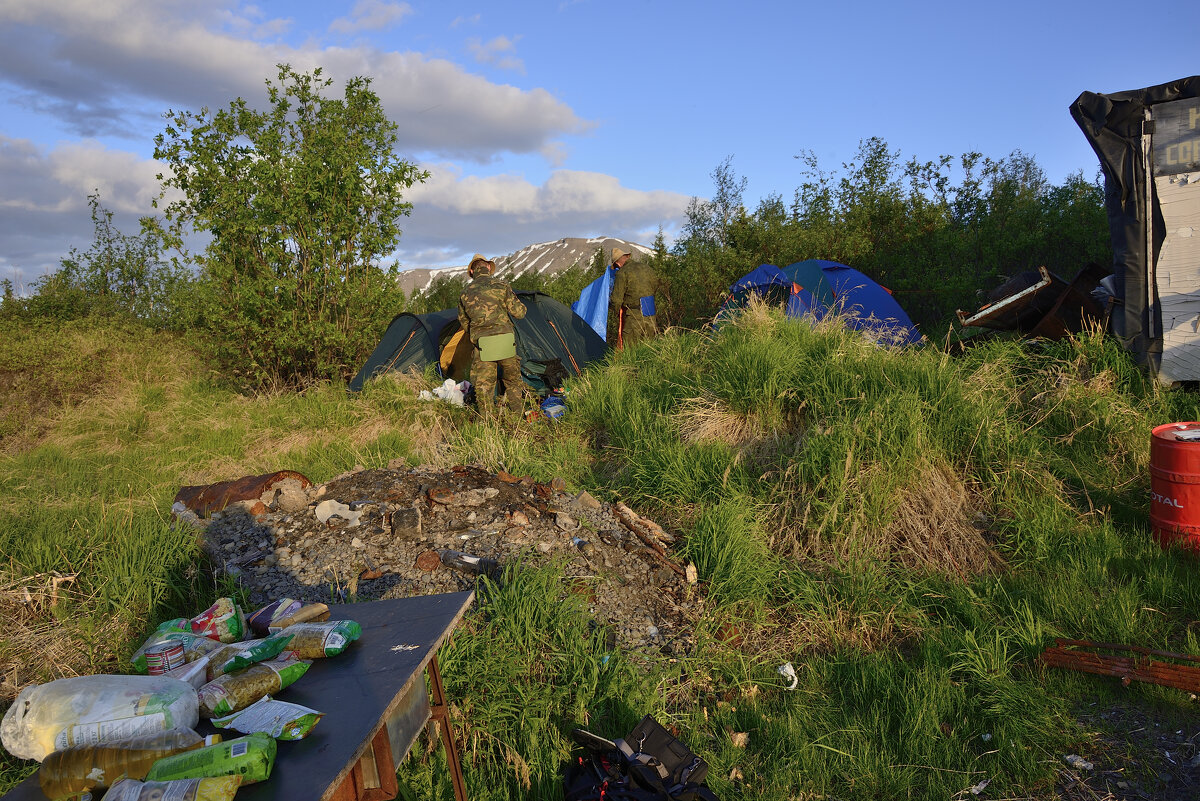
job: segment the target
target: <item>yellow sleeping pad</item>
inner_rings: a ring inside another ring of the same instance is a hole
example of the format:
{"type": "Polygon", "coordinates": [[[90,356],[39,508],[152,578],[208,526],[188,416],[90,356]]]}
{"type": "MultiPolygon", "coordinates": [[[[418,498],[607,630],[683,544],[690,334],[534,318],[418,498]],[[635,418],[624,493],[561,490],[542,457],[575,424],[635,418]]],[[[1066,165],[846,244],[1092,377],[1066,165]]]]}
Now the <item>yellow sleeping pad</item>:
{"type": "Polygon", "coordinates": [[[441,351],[439,359],[439,365],[444,376],[460,381],[468,379],[472,358],[473,349],[470,342],[466,339],[464,330],[460,330],[453,334],[441,351]]]}

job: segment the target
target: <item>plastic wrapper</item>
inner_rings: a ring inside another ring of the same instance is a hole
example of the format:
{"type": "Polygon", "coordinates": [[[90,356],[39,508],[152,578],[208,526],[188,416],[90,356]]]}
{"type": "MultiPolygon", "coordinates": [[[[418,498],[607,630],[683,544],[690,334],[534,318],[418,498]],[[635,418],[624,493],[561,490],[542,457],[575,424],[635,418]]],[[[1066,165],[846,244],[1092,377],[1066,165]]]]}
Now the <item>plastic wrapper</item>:
{"type": "Polygon", "coordinates": [[[237,642],[245,637],[247,630],[246,622],[243,611],[231,598],[220,598],[208,609],[191,619],[181,618],[167,621],[158,627],[160,631],[180,631],[192,633],[225,643],[237,642]]]}
{"type": "MultiPolygon", "coordinates": [[[[133,655],[130,660],[135,672],[146,675],[148,669],[145,653],[147,649],[156,644],[170,640],[176,640],[182,642],[184,646],[184,658],[187,663],[193,662],[222,646],[220,642],[186,631],[182,631],[162,627],[169,624],[163,624],[133,655]]],[[[176,621],[168,621],[173,626],[176,621]]]]}
{"type": "Polygon", "coordinates": [[[194,662],[187,663],[181,667],[162,674],[188,683],[197,689],[208,681],[207,673],[209,657],[204,656],[194,662]]]}
{"type": "Polygon", "coordinates": [[[290,685],[306,672],[312,661],[287,659],[262,662],[237,672],[224,675],[202,686],[198,692],[201,713],[206,717],[220,717],[243,709],[265,695],[271,695],[290,685]]]}
{"type": "Polygon", "coordinates": [[[314,603],[305,605],[288,616],[272,622],[269,627],[270,633],[275,633],[295,624],[305,622],[322,622],[328,620],[330,613],[328,606],[322,603],[314,603]]]}
{"type": "Polygon", "coordinates": [[[218,728],[230,728],[246,734],[258,732],[268,734],[276,739],[289,741],[302,739],[307,736],[324,715],[318,711],[299,705],[272,699],[268,695],[264,697],[244,709],[224,717],[211,719],[211,723],[218,728]]]}
{"type": "Polygon", "coordinates": [[[199,778],[162,782],[143,782],[130,779],[124,779],[116,782],[104,796],[103,801],[232,801],[241,782],[241,777],[235,775],[206,778],[199,778]]]}
{"type": "Polygon", "coordinates": [[[132,739],[96,745],[79,746],[51,753],[43,761],[37,775],[43,792],[49,799],[62,799],[100,787],[107,787],[123,778],[144,779],[153,764],[161,758],[202,747],[210,740],[220,741],[220,734],[208,739],[187,728],[177,728],[132,739]]]}
{"type": "Polygon", "coordinates": [[[291,625],[282,631],[281,635],[291,635],[286,649],[302,659],[311,659],[335,656],[343,652],[347,646],[361,635],[361,627],[357,622],[348,620],[320,623],[302,623],[291,625]]]}
{"type": "Polygon", "coordinates": [[[266,637],[270,632],[270,627],[277,624],[281,620],[290,616],[297,611],[301,609],[303,605],[301,601],[289,598],[281,598],[259,609],[247,617],[246,622],[252,632],[259,637],[266,637]]]}
{"type": "Polygon", "coordinates": [[[290,637],[278,634],[266,638],[225,645],[208,655],[207,680],[211,681],[222,675],[235,672],[256,663],[275,658],[288,646],[290,637]]]}
{"type": "Polygon", "coordinates": [[[18,758],[42,761],[49,753],[77,746],[122,740],[179,727],[194,728],[198,721],[197,691],[187,683],[165,676],[136,676],[98,675],[61,679],[23,689],[0,722],[0,740],[9,752],[18,758]]]}
{"type": "Polygon", "coordinates": [[[255,733],[246,736],[161,759],[154,764],[147,776],[148,780],[159,781],[232,775],[240,776],[242,786],[269,779],[275,759],[277,747],[274,738],[264,733],[255,733]]]}

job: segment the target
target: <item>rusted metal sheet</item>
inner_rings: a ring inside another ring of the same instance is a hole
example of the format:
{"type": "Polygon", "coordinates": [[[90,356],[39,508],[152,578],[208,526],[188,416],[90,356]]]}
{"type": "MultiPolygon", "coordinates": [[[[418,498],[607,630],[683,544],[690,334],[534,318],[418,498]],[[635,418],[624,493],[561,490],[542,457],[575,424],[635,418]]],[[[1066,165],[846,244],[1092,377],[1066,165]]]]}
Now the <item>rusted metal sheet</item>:
{"type": "Polygon", "coordinates": [[[1089,264],[1078,272],[1062,292],[1052,307],[1031,331],[1029,335],[1057,339],[1065,338],[1070,334],[1079,333],[1091,322],[1103,320],[1106,312],[1105,306],[1090,294],[1111,271],[1094,264],[1089,264]]]}
{"type": "Polygon", "coordinates": [[[236,502],[257,499],[263,494],[284,481],[290,479],[297,480],[303,489],[311,486],[312,482],[302,474],[295,471],[286,470],[262,475],[242,477],[234,480],[201,486],[185,486],[180,489],[174,499],[202,517],[206,517],[213,512],[219,511],[236,502]]]}
{"type": "Polygon", "coordinates": [[[1071,282],[1066,282],[1043,266],[1039,268],[1033,283],[1019,276],[995,290],[1003,296],[986,305],[973,314],[958,309],[957,315],[963,326],[980,327],[1001,331],[1016,331],[1026,335],[1059,340],[1083,330],[1090,322],[1103,320],[1106,308],[1090,294],[1110,271],[1091,263],[1078,272],[1071,282]]]}
{"type": "Polygon", "coordinates": [[[1038,268],[1039,280],[984,306],[973,314],[958,309],[957,315],[962,325],[968,327],[981,327],[999,330],[1014,330],[1035,325],[1052,305],[1060,292],[1066,287],[1066,283],[1043,266],[1038,268]]]}
{"type": "Polygon", "coordinates": [[[1040,657],[1041,662],[1049,666],[1120,678],[1123,685],[1128,686],[1133,680],[1170,687],[1200,694],[1200,659],[1192,656],[1125,645],[1056,639],[1054,647],[1047,648],[1040,657]],[[1094,651],[1117,651],[1127,655],[1101,654],[1094,651]],[[1185,661],[1193,664],[1178,664],[1185,661]],[[1150,657],[1162,657],[1157,660],[1150,657]]]}

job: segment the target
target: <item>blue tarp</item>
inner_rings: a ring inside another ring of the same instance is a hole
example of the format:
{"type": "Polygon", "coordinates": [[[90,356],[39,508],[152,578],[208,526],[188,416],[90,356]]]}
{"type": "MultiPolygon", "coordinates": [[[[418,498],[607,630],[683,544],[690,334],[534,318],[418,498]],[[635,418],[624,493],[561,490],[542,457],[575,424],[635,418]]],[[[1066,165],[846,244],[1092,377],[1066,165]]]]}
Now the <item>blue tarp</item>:
{"type": "Polygon", "coordinates": [[[588,324],[601,338],[606,340],[607,320],[611,291],[616,270],[610,265],[602,275],[582,290],[579,300],[573,303],[571,307],[575,314],[584,319],[588,324]]]}
{"type": "Polygon", "coordinates": [[[861,272],[842,264],[823,260],[807,260],[780,268],[770,264],[761,265],[731,286],[729,299],[718,315],[718,321],[743,303],[746,296],[752,293],[781,302],[789,319],[809,315],[819,320],[832,312],[841,315],[850,328],[877,332],[881,341],[907,346],[921,342],[923,337],[888,291],[861,272]]]}

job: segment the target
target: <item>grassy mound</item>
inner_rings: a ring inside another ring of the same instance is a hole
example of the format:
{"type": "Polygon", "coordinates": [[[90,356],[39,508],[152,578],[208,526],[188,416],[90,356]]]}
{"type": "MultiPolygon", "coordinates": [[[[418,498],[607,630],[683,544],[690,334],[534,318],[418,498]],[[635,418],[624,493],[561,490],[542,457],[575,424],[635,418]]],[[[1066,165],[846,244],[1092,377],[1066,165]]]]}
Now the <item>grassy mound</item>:
{"type": "MultiPolygon", "coordinates": [[[[0,582],[0,613],[23,622],[0,635],[0,661],[15,683],[114,668],[153,623],[230,590],[209,580],[192,536],[169,527],[169,503],[178,487],[287,468],[321,482],[357,464],[474,462],[630,501],[682,535],[681,554],[696,564],[708,597],[700,650],[682,661],[632,659],[589,634],[586,609],[552,571],[510,570],[501,583],[483,585],[476,612],[440,659],[465,748],[465,769],[472,798],[559,798],[558,769],[570,750],[565,733],[580,723],[607,735],[623,734],[646,712],[678,726],[685,741],[712,763],[711,784],[722,798],[947,798],[986,779],[998,797],[1051,795],[1062,753],[1085,753],[1093,736],[1074,722],[1073,706],[1110,686],[1093,678],[1042,670],[1033,659],[1057,635],[1200,653],[1191,624],[1200,591],[1193,563],[1150,542],[1147,508],[1149,431],[1157,423],[1196,418],[1194,395],[1162,390],[1144,377],[1116,345],[1098,336],[1049,345],[997,341],[959,354],[883,349],[832,324],[810,328],[756,308],[715,335],[676,331],[613,358],[570,386],[567,415],[559,424],[481,424],[465,411],[415,400],[416,379],[376,382],[352,398],[337,386],[249,397],[226,390],[175,345],[146,334],[78,330],[83,343],[58,351],[30,336],[8,357],[35,380],[49,381],[72,355],[114,348],[106,370],[28,421],[37,434],[5,439],[0,464],[0,551],[8,556],[0,582]],[[790,691],[775,668],[793,663],[800,683],[790,691]],[[748,745],[737,747],[731,733],[749,733],[748,745]]],[[[437,748],[401,766],[406,799],[443,797],[449,785],[437,748]]],[[[1171,709],[1187,703],[1179,693],[1135,687],[1124,692],[1171,709]]],[[[0,765],[0,790],[30,770],[10,761],[0,765]]]]}

